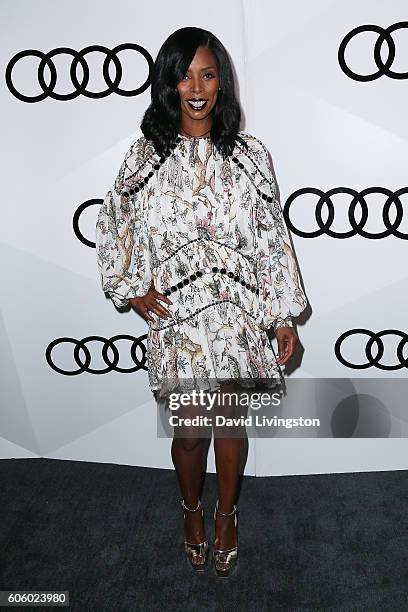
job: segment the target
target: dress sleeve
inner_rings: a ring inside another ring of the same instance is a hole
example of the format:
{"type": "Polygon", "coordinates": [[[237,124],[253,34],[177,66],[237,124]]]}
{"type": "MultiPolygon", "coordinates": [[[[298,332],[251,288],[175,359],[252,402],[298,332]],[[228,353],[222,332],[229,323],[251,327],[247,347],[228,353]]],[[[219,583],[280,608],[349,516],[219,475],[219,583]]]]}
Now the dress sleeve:
{"type": "Polygon", "coordinates": [[[274,175],[267,150],[261,141],[257,140],[258,178],[256,182],[257,194],[255,224],[257,246],[256,251],[257,275],[263,329],[285,327],[293,327],[292,317],[297,316],[306,308],[307,302],[305,294],[300,285],[299,272],[291,246],[287,227],[284,219],[282,209],[276,191],[276,184],[274,175]]]}
{"type": "Polygon", "coordinates": [[[129,298],[143,296],[148,292],[152,278],[148,235],[143,203],[144,192],[141,190],[131,197],[127,189],[125,174],[128,167],[128,159],[131,153],[131,149],[126,155],[115,181],[103,200],[96,222],[96,257],[103,291],[107,293],[117,308],[122,308],[128,304],[129,298]]]}

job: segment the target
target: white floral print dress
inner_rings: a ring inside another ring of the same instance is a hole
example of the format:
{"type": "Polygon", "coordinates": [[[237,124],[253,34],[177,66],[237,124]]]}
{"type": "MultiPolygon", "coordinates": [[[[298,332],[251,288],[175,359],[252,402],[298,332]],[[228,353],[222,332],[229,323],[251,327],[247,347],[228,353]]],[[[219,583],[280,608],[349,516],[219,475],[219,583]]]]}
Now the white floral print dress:
{"type": "Polygon", "coordinates": [[[172,313],[172,319],[164,319],[151,312],[155,322],[148,322],[147,359],[149,386],[157,397],[165,397],[187,381],[195,388],[217,389],[221,380],[235,380],[243,387],[252,387],[261,382],[269,387],[275,385],[282,375],[266,330],[271,327],[293,326],[291,317],[300,314],[306,306],[306,297],[300,286],[298,273],[281,207],[276,194],[276,185],[266,147],[259,139],[245,132],[238,132],[243,142],[237,141],[233,155],[224,160],[209,137],[191,138],[180,134],[165,156],[160,158],[150,141],[143,136],[137,139],[127,153],[114,183],[103,201],[96,223],[96,256],[103,288],[118,309],[125,306],[129,298],[145,295],[153,282],[156,289],[170,298],[172,304],[159,302],[172,313]]]}

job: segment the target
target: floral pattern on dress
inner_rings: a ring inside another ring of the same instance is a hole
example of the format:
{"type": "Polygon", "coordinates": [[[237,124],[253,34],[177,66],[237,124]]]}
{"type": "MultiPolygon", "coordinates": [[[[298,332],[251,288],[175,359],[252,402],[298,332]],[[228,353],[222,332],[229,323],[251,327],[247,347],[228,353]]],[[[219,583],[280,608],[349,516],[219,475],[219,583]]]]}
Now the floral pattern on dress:
{"type": "Polygon", "coordinates": [[[160,302],[171,312],[172,319],[164,319],[151,312],[154,322],[148,322],[147,355],[149,386],[160,397],[165,397],[183,381],[193,381],[194,388],[217,389],[221,380],[235,380],[245,387],[253,387],[260,380],[273,387],[282,376],[266,329],[293,325],[292,317],[300,314],[306,306],[306,297],[300,285],[299,275],[280,204],[277,198],[275,179],[265,145],[254,136],[240,131],[233,155],[224,160],[209,137],[191,138],[180,134],[168,155],[160,159],[150,140],[142,136],[136,140],[126,154],[115,181],[103,201],[96,224],[96,256],[103,289],[118,308],[125,306],[130,298],[146,295],[152,283],[158,291],[167,295],[173,303],[160,302]]]}

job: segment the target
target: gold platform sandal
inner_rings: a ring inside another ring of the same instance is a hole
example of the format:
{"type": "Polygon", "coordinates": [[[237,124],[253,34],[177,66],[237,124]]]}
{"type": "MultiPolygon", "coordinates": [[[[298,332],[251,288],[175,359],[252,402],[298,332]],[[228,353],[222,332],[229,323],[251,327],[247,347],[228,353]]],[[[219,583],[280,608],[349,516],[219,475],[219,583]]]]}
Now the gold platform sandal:
{"type": "MultiPolygon", "coordinates": [[[[207,539],[202,542],[197,544],[190,544],[185,539],[184,544],[187,555],[187,559],[189,563],[194,570],[198,572],[204,571],[208,556],[208,541],[207,539]]],[[[183,510],[183,518],[185,519],[186,515],[184,511],[195,512],[201,509],[201,515],[203,518],[203,510],[200,499],[195,509],[191,509],[186,506],[182,498],[181,503],[183,510]]]]}
{"type": "MultiPolygon", "coordinates": [[[[231,576],[237,567],[238,553],[238,546],[224,550],[216,548],[217,538],[214,543],[213,558],[216,573],[218,577],[227,578],[231,576]]],[[[237,507],[234,503],[232,512],[228,513],[222,513],[218,508],[218,498],[214,512],[214,522],[216,519],[216,513],[217,513],[224,517],[228,517],[234,515],[234,519],[235,527],[237,527],[237,507]]]]}

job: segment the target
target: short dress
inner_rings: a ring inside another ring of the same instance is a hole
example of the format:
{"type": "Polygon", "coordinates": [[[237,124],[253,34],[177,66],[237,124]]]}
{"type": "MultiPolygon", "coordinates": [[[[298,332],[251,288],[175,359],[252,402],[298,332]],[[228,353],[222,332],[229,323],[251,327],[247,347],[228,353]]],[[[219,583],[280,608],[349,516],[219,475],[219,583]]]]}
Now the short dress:
{"type": "Polygon", "coordinates": [[[253,135],[240,131],[232,155],[224,159],[210,137],[190,137],[180,134],[162,157],[157,154],[152,142],[143,136],[136,140],[126,154],[115,181],[101,205],[96,224],[96,253],[102,288],[110,297],[117,309],[127,305],[129,298],[144,296],[153,284],[157,291],[169,297],[172,303],[160,302],[172,314],[169,320],[150,312],[154,322],[148,321],[147,348],[147,363],[149,386],[156,398],[164,398],[175,391],[193,388],[216,390],[222,381],[236,381],[241,387],[254,387],[260,383],[273,388],[283,376],[266,330],[272,327],[293,326],[292,317],[300,314],[306,308],[306,296],[300,285],[298,270],[277,194],[275,178],[265,144],[253,135]]]}

